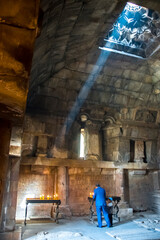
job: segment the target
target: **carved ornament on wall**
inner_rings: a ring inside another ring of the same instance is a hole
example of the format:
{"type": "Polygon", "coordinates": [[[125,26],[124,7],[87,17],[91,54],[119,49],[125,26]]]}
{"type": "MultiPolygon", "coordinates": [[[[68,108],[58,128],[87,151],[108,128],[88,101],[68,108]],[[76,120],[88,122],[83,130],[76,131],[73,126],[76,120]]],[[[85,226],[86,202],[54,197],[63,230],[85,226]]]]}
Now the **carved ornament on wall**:
{"type": "Polygon", "coordinates": [[[136,121],[142,121],[148,123],[155,123],[156,121],[157,115],[157,111],[152,111],[148,110],[150,111],[144,110],[137,110],[135,118],[136,121]]]}

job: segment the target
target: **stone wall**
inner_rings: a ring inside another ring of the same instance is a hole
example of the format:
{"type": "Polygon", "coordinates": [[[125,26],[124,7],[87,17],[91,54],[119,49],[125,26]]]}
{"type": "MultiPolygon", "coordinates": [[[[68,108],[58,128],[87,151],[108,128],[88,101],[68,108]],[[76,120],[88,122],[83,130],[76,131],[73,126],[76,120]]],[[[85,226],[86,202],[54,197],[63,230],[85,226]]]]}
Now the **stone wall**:
{"type": "MultiPolygon", "coordinates": [[[[16,217],[18,219],[24,219],[25,213],[25,201],[27,197],[30,198],[39,198],[43,193],[45,196],[49,195],[53,196],[54,192],[54,175],[51,168],[29,166],[25,167],[24,166],[20,168],[19,182],[18,187],[17,212],[16,217]]],[[[51,204],[35,204],[34,207],[31,203],[28,208],[28,216],[39,216],[43,217],[50,216],[51,212],[51,204]]]]}
{"type": "Polygon", "coordinates": [[[157,162],[159,154],[158,147],[158,136],[159,128],[157,123],[147,123],[123,119],[117,116],[118,112],[117,112],[111,116],[104,116],[102,110],[97,110],[96,114],[86,114],[87,110],[85,111],[86,121],[82,123],[81,118],[82,113],[78,115],[76,120],[70,125],[69,119],[63,117],[59,117],[46,115],[26,115],[25,120],[22,147],[22,156],[39,156],[59,158],[79,158],[80,146],[80,130],[83,126],[85,133],[85,148],[84,159],[125,162],[143,162],[153,164],[157,162]],[[135,144],[131,147],[131,142],[135,144]]]}
{"type": "MultiPolygon", "coordinates": [[[[102,187],[106,189],[107,196],[114,196],[116,195],[121,196],[122,192],[119,191],[119,184],[121,185],[120,175],[118,171],[98,168],[69,168],[65,170],[67,171],[66,180],[64,173],[62,177],[62,171],[59,171],[59,168],[47,167],[41,166],[21,166],[20,173],[18,189],[17,211],[16,218],[19,219],[24,219],[25,209],[25,200],[27,197],[38,198],[42,193],[46,197],[49,193],[52,197],[56,192],[62,203],[60,207],[62,215],[67,215],[66,210],[66,205],[70,210],[72,215],[80,216],[81,215],[89,215],[89,206],[88,197],[91,191],[93,192],[96,183],[100,183],[102,187]],[[66,190],[63,189],[66,183],[66,190]],[[118,184],[116,178],[119,179],[118,184]],[[61,176],[58,174],[61,173],[61,176]]],[[[50,217],[52,205],[50,204],[30,204],[28,208],[28,217],[50,217]]]]}
{"type": "MultiPolygon", "coordinates": [[[[26,179],[26,172],[21,170],[20,186],[18,201],[22,201],[21,196],[23,196],[23,186],[21,182],[24,176],[24,182],[28,183],[28,179],[33,178],[31,174],[35,174],[36,178],[35,186],[37,186],[38,196],[42,193],[38,189],[39,184],[45,187],[43,191],[47,194],[46,186],[50,186],[50,183],[48,183],[46,174],[54,183],[50,189],[52,192],[57,191],[61,196],[63,202],[61,210],[70,209],[66,215],[70,212],[74,215],[85,215],[88,211],[88,205],[87,198],[89,193],[94,188],[94,184],[98,182],[107,189],[107,195],[116,195],[121,197],[122,207],[126,209],[130,207],[137,211],[142,210],[150,209],[150,196],[148,196],[148,191],[152,190],[153,184],[152,178],[148,173],[150,168],[156,168],[158,163],[158,134],[159,128],[156,122],[151,122],[147,123],[138,118],[135,111],[134,121],[128,120],[123,116],[118,116],[116,111],[114,114],[110,112],[106,115],[102,115],[103,111],[100,109],[94,114],[88,114],[87,110],[80,113],[70,127],[69,132],[67,129],[69,120],[66,124],[65,117],[60,117],[44,115],[26,115],[24,127],[22,150],[22,163],[25,159],[25,164],[28,164],[28,176],[26,179]],[[85,157],[81,159],[79,156],[80,140],[80,130],[82,126],[85,131],[85,157]],[[106,169],[102,167],[85,165],[89,159],[95,162],[107,162],[115,163],[116,168],[112,167],[106,169]],[[54,165],[58,170],[60,165],[65,168],[64,171],[55,170],[51,166],[55,159],[58,165],[54,165]],[[69,158],[73,160],[72,165],[67,170],[65,163],[69,158]],[[38,163],[34,164],[31,159],[41,159],[45,159],[39,162],[42,165],[38,167],[38,163]],[[77,160],[83,162],[83,167],[75,168],[77,160]],[[46,180],[42,183],[40,179],[44,176],[46,180]],[[134,142],[133,149],[131,149],[131,141],[134,142]],[[46,163],[48,167],[46,172],[44,167],[46,163]],[[136,168],[131,163],[137,163],[136,168]],[[124,169],[121,165],[126,164],[124,169]],[[131,154],[133,154],[133,158],[131,161],[131,154]]],[[[37,215],[38,209],[31,207],[29,215],[37,215]]],[[[50,214],[50,207],[44,206],[45,210],[41,213],[45,215],[50,214]]]]}
{"type": "Polygon", "coordinates": [[[22,145],[22,156],[38,156],[64,158],[77,158],[79,154],[79,148],[80,130],[80,126],[77,121],[73,124],[72,129],[67,135],[66,132],[66,127],[65,118],[61,117],[57,117],[45,115],[38,115],[34,116],[26,115],[24,125],[24,129],[22,145]]]}
{"type": "Polygon", "coordinates": [[[108,196],[112,196],[117,194],[116,191],[116,182],[115,178],[116,178],[114,169],[109,171],[109,170],[97,168],[69,168],[69,173],[68,171],[69,177],[69,204],[73,215],[84,215],[89,214],[89,206],[88,197],[91,191],[92,193],[93,191],[96,183],[100,183],[101,186],[105,188],[107,197],[108,196]]]}
{"type": "MultiPolygon", "coordinates": [[[[157,164],[160,154],[157,145],[159,131],[160,113],[158,106],[160,101],[159,94],[159,51],[154,60],[145,61],[115,54],[106,54],[99,51],[99,46],[106,33],[122,11],[126,1],[95,1],[78,1],[74,0],[64,1],[41,0],[41,7],[44,13],[41,35],[37,38],[32,65],[30,86],[27,109],[27,114],[25,118],[22,148],[22,157],[31,168],[28,177],[33,174],[33,168],[38,176],[37,183],[45,172],[37,173],[38,166],[31,161],[32,157],[36,159],[44,158],[41,163],[41,169],[46,164],[50,168],[49,162],[53,163],[56,158],[57,166],[66,167],[68,159],[74,160],[68,170],[64,169],[57,172],[58,176],[62,175],[63,179],[58,180],[55,184],[61,186],[59,190],[63,196],[63,204],[69,204],[73,214],[85,214],[87,207],[86,200],[88,193],[97,180],[109,191],[114,181],[113,191],[107,194],[116,194],[129,203],[136,209],[147,209],[147,201],[143,203],[143,199],[139,197],[142,191],[146,200],[147,190],[152,188],[149,174],[137,174],[135,170],[150,169],[157,164]],[[77,168],[73,166],[79,160],[80,134],[81,127],[85,132],[85,147],[84,162],[90,160],[97,162],[113,162],[118,165],[106,170],[101,167],[85,166],[77,168]],[[132,169],[135,174],[128,173],[126,169],[132,169]],[[81,211],[77,213],[77,206],[81,206],[81,211]],[[68,182],[63,183],[67,177],[68,182]],[[133,163],[138,163],[135,168],[133,163]],[[125,168],[121,166],[126,163],[125,168]]],[[[160,9],[159,4],[143,0],[145,7],[160,9]]],[[[21,178],[27,174],[22,172],[21,178]]],[[[134,3],[141,4],[138,0],[134,3]]]]}
{"type": "Polygon", "coordinates": [[[129,171],[129,203],[132,208],[136,211],[143,211],[147,210],[152,209],[152,201],[151,192],[152,194],[154,184],[153,183],[152,176],[151,172],[147,172],[146,170],[135,170],[133,171],[129,171]]]}
{"type": "MultiPolygon", "coordinates": [[[[146,163],[123,163],[99,161],[95,160],[61,159],[38,157],[34,157],[32,158],[25,158],[21,164],[19,186],[18,191],[17,218],[24,216],[25,200],[26,197],[39,197],[42,192],[45,196],[57,193],[61,201],[60,211],[63,215],[65,217],[73,215],[84,215],[88,214],[89,208],[89,204],[87,199],[89,195],[94,189],[96,183],[100,183],[106,190],[106,194],[109,196],[120,196],[121,198],[120,204],[121,212],[124,218],[126,213],[128,215],[131,210],[140,211],[151,209],[153,204],[152,194],[158,189],[157,184],[159,184],[155,170],[156,164],[149,170],[146,163]]],[[[39,206],[34,205],[29,207],[29,213],[28,217],[39,216],[50,216],[51,205],[39,206]]]]}

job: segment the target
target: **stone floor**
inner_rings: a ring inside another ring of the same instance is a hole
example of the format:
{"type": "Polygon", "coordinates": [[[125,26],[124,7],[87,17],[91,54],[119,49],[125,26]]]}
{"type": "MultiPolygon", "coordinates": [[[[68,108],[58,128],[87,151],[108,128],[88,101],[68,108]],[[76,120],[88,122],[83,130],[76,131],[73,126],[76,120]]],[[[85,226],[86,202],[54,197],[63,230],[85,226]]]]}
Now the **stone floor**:
{"type": "Polygon", "coordinates": [[[125,240],[153,240],[155,239],[160,240],[160,215],[156,215],[150,212],[145,212],[147,213],[140,213],[134,214],[134,215],[133,219],[126,222],[122,222],[113,228],[106,231],[107,235],[112,237],[112,239],[125,240]]]}
{"type": "Polygon", "coordinates": [[[0,234],[0,240],[60,240],[58,239],[65,240],[115,240],[156,240],[160,240],[160,215],[156,215],[151,212],[143,212],[141,213],[134,214],[134,217],[130,220],[118,222],[114,221],[114,226],[111,228],[104,227],[100,229],[96,227],[97,222],[91,223],[87,217],[73,217],[70,220],[66,219],[60,219],[59,224],[57,224],[53,221],[45,220],[28,221],[27,225],[25,226],[19,223],[17,226],[19,227],[19,236],[13,234],[5,238],[6,235],[0,234]]]}

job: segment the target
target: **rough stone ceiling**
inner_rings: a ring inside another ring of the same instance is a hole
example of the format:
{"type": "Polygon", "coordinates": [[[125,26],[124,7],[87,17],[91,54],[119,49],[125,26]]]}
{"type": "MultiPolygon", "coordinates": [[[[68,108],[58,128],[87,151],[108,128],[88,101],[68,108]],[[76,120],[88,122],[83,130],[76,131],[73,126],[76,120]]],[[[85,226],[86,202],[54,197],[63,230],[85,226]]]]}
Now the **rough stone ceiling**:
{"type": "MultiPolygon", "coordinates": [[[[68,114],[78,98],[79,102],[83,102],[83,107],[94,108],[114,108],[118,109],[125,108],[137,108],[160,109],[160,51],[158,51],[147,60],[139,59],[114,53],[104,56],[107,61],[98,61],[102,51],[98,47],[102,43],[107,31],[109,31],[116,20],[124,8],[127,1],[109,0],[110,1],[102,0],[98,1],[94,0],[86,1],[80,1],[68,0],[64,2],[60,1],[56,1],[57,5],[51,1],[42,0],[41,5],[44,12],[43,24],[41,34],[36,42],[32,66],[30,88],[28,100],[28,108],[38,112],[51,113],[61,115],[68,114]],[[87,82],[90,89],[86,95],[80,94],[81,90],[87,82]]],[[[160,1],[142,0],[144,1],[134,1],[134,3],[160,12],[160,1]]]]}

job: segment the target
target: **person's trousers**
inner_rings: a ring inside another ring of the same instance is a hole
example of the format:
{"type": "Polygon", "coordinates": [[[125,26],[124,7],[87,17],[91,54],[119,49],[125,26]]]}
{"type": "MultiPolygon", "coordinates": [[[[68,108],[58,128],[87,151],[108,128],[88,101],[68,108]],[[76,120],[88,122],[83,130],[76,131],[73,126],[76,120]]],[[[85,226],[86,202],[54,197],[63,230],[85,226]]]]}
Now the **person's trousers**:
{"type": "Polygon", "coordinates": [[[101,205],[103,206],[96,206],[97,215],[98,221],[98,226],[101,227],[102,227],[102,217],[101,213],[103,212],[104,217],[107,224],[107,227],[110,227],[111,225],[108,214],[107,210],[107,206],[101,205]]]}
{"type": "Polygon", "coordinates": [[[113,225],[112,216],[112,214],[108,214],[111,226],[113,225]]]}

